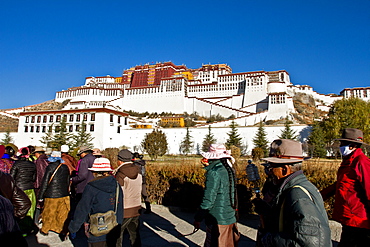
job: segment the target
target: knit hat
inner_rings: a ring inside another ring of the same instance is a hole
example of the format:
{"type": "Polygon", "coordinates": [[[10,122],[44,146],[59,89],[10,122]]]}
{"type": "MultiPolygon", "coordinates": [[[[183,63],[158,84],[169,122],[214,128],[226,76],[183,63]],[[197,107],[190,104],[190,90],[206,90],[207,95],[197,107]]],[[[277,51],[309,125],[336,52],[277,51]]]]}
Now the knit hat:
{"type": "Polygon", "coordinates": [[[274,140],[271,144],[269,157],[268,158],[264,158],[261,160],[265,160],[271,163],[296,163],[301,162],[304,160],[312,158],[310,157],[304,157],[303,154],[302,147],[301,143],[293,140],[287,139],[276,139],[278,140],[274,140]]]}
{"type": "Polygon", "coordinates": [[[62,144],[61,149],[60,151],[63,153],[65,153],[69,152],[69,146],[67,145],[63,145],[62,144]]]}
{"type": "Polygon", "coordinates": [[[94,161],[93,166],[90,168],[87,169],[94,172],[107,172],[112,171],[109,159],[105,158],[96,158],[94,161]]]}
{"type": "Polygon", "coordinates": [[[208,152],[201,152],[201,154],[204,158],[211,159],[231,158],[232,158],[231,154],[231,150],[227,150],[224,144],[211,144],[208,152]]]}
{"type": "Polygon", "coordinates": [[[118,160],[119,160],[123,162],[128,162],[132,161],[133,157],[133,155],[130,151],[126,149],[121,149],[123,150],[119,151],[118,156],[118,160]]]}
{"type": "Polygon", "coordinates": [[[340,141],[345,141],[362,144],[369,145],[369,144],[363,142],[363,133],[361,130],[353,128],[345,128],[342,133],[342,137],[338,139],[334,139],[340,141]]]}

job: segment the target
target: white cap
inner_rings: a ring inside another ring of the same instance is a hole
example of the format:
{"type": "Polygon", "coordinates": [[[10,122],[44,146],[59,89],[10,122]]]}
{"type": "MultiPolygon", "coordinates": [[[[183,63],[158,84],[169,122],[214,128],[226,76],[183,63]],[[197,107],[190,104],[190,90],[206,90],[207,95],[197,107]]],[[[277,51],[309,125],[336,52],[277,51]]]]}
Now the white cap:
{"type": "Polygon", "coordinates": [[[69,153],[69,146],[67,145],[62,145],[61,148],[61,152],[67,153],[68,151],[69,153]]]}

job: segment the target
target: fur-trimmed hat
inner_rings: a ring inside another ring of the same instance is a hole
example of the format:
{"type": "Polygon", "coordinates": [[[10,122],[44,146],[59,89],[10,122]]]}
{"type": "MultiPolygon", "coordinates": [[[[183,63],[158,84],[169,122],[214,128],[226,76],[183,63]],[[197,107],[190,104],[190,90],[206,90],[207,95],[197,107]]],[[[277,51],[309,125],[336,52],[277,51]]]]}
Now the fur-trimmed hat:
{"type": "Polygon", "coordinates": [[[276,139],[278,140],[274,140],[271,144],[270,150],[269,157],[261,159],[272,163],[296,163],[301,162],[304,160],[312,158],[303,156],[302,145],[300,142],[288,139],[276,139]]]}
{"type": "Polygon", "coordinates": [[[77,155],[81,155],[83,153],[87,151],[92,151],[92,149],[86,146],[81,146],[79,149],[78,153],[77,154],[77,155]]]}

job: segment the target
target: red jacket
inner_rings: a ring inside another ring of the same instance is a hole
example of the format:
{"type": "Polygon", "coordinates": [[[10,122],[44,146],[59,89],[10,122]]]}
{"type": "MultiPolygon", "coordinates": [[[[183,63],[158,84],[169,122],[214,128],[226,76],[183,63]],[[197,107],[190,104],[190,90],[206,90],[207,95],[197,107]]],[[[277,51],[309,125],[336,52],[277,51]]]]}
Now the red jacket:
{"type": "Polygon", "coordinates": [[[333,215],[333,219],[347,226],[370,229],[370,159],[365,156],[360,148],[357,148],[352,154],[344,158],[338,170],[334,208],[333,215]]]}

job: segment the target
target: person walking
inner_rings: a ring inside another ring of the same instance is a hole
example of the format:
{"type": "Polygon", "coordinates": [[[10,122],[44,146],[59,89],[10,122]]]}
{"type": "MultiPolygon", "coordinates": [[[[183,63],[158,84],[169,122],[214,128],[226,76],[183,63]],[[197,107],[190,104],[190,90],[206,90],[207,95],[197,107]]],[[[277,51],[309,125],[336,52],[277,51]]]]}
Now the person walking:
{"type": "Polygon", "coordinates": [[[121,228],[121,233],[116,246],[118,247],[122,247],[123,241],[123,236],[126,229],[130,236],[130,240],[131,246],[137,247],[141,247],[141,240],[139,230],[139,226],[140,224],[139,219],[141,208],[142,177],[140,173],[139,167],[132,162],[133,155],[130,151],[126,149],[121,149],[118,154],[118,166],[113,172],[118,182],[122,188],[124,196],[124,217],[123,222],[121,228]]]}
{"type": "MultiPolygon", "coordinates": [[[[90,214],[104,213],[110,210],[116,211],[115,212],[117,223],[122,225],[123,215],[123,194],[115,178],[109,173],[112,171],[109,159],[105,158],[95,158],[92,168],[87,168],[93,173],[94,179],[87,184],[85,189],[83,192],[82,197],[78,204],[72,220],[69,225],[70,236],[72,239],[76,237],[76,232],[80,229],[81,225],[85,223],[90,214]],[[117,193],[118,191],[118,201],[116,201],[117,193]]],[[[95,247],[116,246],[116,241],[119,234],[119,225],[117,227],[107,234],[99,236],[94,236],[86,230],[86,234],[88,237],[88,243],[89,247],[95,247]]]]}
{"type": "Polygon", "coordinates": [[[31,202],[31,207],[27,213],[26,217],[22,219],[19,223],[22,231],[26,234],[33,234],[38,232],[38,228],[33,221],[36,205],[36,201],[37,201],[34,189],[34,184],[36,180],[36,167],[34,163],[29,160],[29,151],[27,147],[19,149],[19,154],[18,158],[13,165],[10,171],[10,175],[12,176],[14,180],[16,185],[25,192],[29,198],[31,202]]]}
{"type": "Polygon", "coordinates": [[[140,174],[142,175],[142,190],[141,194],[145,204],[145,209],[144,214],[149,214],[152,212],[151,209],[151,205],[149,199],[148,193],[147,192],[146,173],[146,162],[143,158],[143,155],[138,154],[140,153],[135,152],[134,154],[133,152],[133,160],[134,164],[138,166],[140,170],[140,174]]]}
{"type": "Polygon", "coordinates": [[[38,197],[40,201],[44,201],[44,205],[42,213],[42,227],[40,231],[41,235],[48,235],[48,231],[53,231],[59,234],[61,240],[64,240],[68,232],[66,224],[65,225],[70,209],[70,203],[69,190],[70,176],[68,166],[64,164],[64,161],[61,157],[61,152],[54,150],[48,160],[50,162],[46,169],[40,189],[38,197]]]}
{"type": "Polygon", "coordinates": [[[209,152],[202,152],[203,159],[200,162],[205,166],[206,174],[206,181],[203,199],[199,209],[194,218],[194,228],[199,230],[201,222],[205,219],[206,227],[206,237],[204,246],[209,246],[228,247],[237,246],[240,236],[237,227],[236,213],[237,209],[236,183],[235,174],[233,169],[230,165],[232,158],[230,150],[226,150],[226,147],[222,144],[212,144],[209,148],[209,152]]]}
{"type": "Polygon", "coordinates": [[[75,176],[71,178],[72,184],[72,185],[76,186],[76,201],[78,202],[80,199],[84,190],[84,189],[88,182],[89,182],[94,178],[92,172],[88,169],[91,168],[94,162],[95,158],[92,153],[92,149],[86,146],[83,146],[79,148],[79,150],[78,155],[81,159],[78,166],[76,170],[76,176],[75,176]]]}
{"type": "Polygon", "coordinates": [[[337,172],[337,182],[321,191],[325,200],[335,194],[335,199],[332,219],[342,224],[342,232],[340,242],[338,247],[350,247],[369,246],[370,242],[370,160],[363,152],[361,147],[368,144],[364,143],[362,130],[351,128],[347,128],[343,130],[341,138],[337,139],[340,143],[340,151],[343,157],[341,164],[337,172]]]}
{"type": "Polygon", "coordinates": [[[332,246],[331,237],[327,214],[324,207],[323,199],[315,186],[307,180],[301,169],[302,161],[309,158],[303,155],[301,143],[293,140],[283,139],[276,139],[271,144],[269,157],[262,159],[268,162],[267,168],[272,177],[273,185],[278,188],[275,197],[268,203],[260,199],[253,201],[257,213],[263,216],[262,228],[259,229],[259,239],[258,246],[268,247],[281,246],[297,246],[328,247],[332,246]]]}

